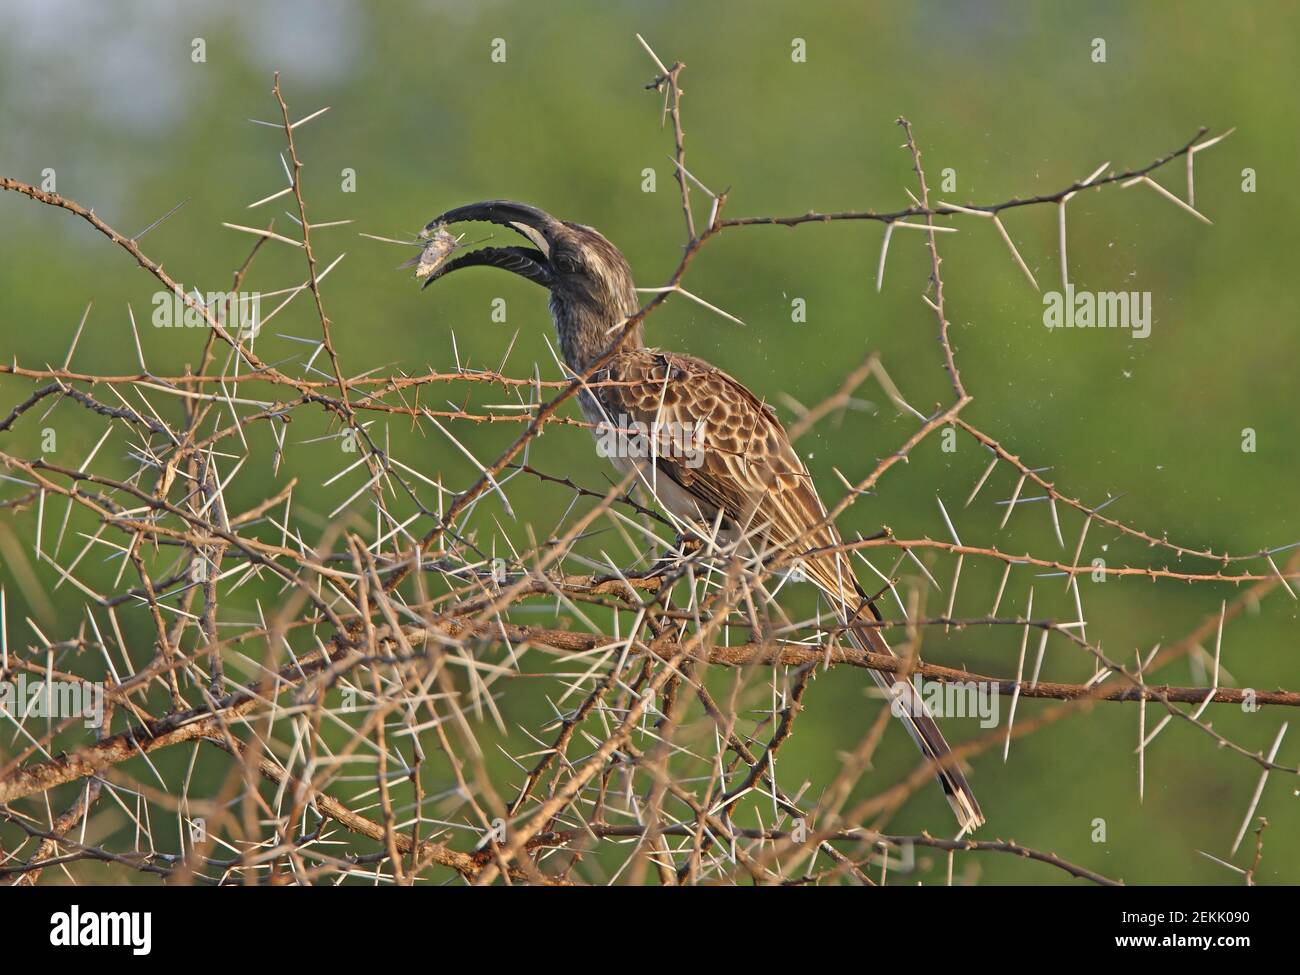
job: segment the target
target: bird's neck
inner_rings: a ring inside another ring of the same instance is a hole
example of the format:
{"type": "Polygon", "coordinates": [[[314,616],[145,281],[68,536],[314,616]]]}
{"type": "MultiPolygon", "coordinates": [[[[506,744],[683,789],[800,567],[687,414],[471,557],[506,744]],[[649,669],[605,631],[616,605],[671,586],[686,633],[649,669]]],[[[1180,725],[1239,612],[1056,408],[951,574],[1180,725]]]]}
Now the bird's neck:
{"type": "MultiPolygon", "coordinates": [[[[604,300],[593,300],[587,295],[575,296],[553,293],[550,304],[562,355],[569,368],[579,374],[585,373],[611,346],[618,338],[628,318],[635,314],[639,308],[634,290],[627,289],[626,293],[604,296],[604,300]]],[[[644,345],[642,323],[638,322],[620,347],[626,349],[638,348],[644,345]]]]}

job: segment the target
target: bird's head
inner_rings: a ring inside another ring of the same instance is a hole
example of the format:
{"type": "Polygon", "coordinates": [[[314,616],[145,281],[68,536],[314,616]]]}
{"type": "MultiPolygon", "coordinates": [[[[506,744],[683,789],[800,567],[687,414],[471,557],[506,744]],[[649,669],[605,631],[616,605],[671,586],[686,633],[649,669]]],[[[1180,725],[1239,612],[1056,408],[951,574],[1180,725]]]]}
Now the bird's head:
{"type": "Polygon", "coordinates": [[[608,343],[608,331],[637,311],[638,303],[631,270],[621,252],[596,229],[556,218],[536,207],[504,199],[469,204],[451,209],[430,221],[421,237],[428,242],[423,255],[418,259],[417,276],[426,277],[425,286],[455,271],[472,266],[487,266],[509,271],[547,288],[551,294],[551,307],[563,342],[566,330],[576,334],[572,337],[596,340],[598,331],[608,343]],[[488,222],[507,227],[522,236],[531,246],[486,246],[451,257],[458,243],[447,227],[466,222],[488,222]]]}

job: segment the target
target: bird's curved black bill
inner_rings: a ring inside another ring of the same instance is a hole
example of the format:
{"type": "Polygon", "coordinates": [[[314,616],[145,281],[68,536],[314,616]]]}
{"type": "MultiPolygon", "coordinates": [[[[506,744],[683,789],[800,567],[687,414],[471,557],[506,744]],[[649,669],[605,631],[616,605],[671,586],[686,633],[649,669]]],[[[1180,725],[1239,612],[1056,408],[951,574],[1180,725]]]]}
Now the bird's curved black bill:
{"type": "Polygon", "coordinates": [[[488,247],[467,253],[440,266],[426,279],[421,288],[426,288],[441,277],[461,268],[473,266],[485,266],[496,267],[519,275],[548,289],[552,283],[552,273],[546,255],[534,248],[510,246],[506,247],[488,247]]]}
{"type": "Polygon", "coordinates": [[[510,228],[528,241],[532,247],[485,247],[437,265],[425,281],[423,287],[454,271],[471,266],[490,266],[509,271],[547,288],[553,284],[554,276],[550,261],[551,234],[560,222],[544,211],[530,205],[508,200],[491,200],[463,205],[449,210],[432,219],[426,226],[422,235],[427,239],[436,239],[449,225],[466,222],[489,222],[510,228]]]}
{"type": "Polygon", "coordinates": [[[440,226],[463,222],[489,222],[512,227],[519,224],[545,234],[551,225],[556,223],[555,218],[536,207],[510,200],[492,200],[463,205],[449,210],[431,220],[426,226],[426,233],[440,226]]]}

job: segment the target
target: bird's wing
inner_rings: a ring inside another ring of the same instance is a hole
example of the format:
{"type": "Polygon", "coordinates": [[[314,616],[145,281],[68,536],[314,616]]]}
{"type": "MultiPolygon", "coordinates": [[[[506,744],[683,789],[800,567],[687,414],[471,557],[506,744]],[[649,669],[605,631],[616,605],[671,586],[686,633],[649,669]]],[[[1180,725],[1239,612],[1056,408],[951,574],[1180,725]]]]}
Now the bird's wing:
{"type": "MultiPolygon", "coordinates": [[[[594,379],[611,381],[592,390],[610,423],[629,429],[696,430],[695,423],[704,422],[695,452],[661,450],[654,460],[655,471],[686,493],[706,520],[719,512],[761,548],[797,555],[839,545],[839,537],[833,525],[826,523],[826,513],[806,468],[772,411],[734,378],[697,358],[639,348],[618,355],[594,379]]],[[[900,711],[906,727],[934,769],[962,828],[970,831],[984,821],[980,806],[931,714],[908,682],[898,680],[893,673],[871,670],[872,677],[892,698],[907,705],[900,711]]],[[[827,595],[846,626],[846,637],[860,650],[892,655],[883,631],[870,622],[882,618],[858,584],[846,555],[836,550],[798,559],[806,576],[827,595]]]]}
{"type": "MultiPolygon", "coordinates": [[[[719,510],[733,527],[750,535],[762,547],[805,551],[839,544],[835,528],[825,523],[826,513],[806,468],[772,410],[733,377],[697,358],[649,349],[635,349],[620,354],[595,378],[611,382],[594,390],[611,423],[618,425],[620,416],[649,430],[699,431],[696,442],[682,437],[687,450],[661,450],[654,467],[695,500],[706,518],[719,510]]],[[[803,567],[810,577],[833,597],[855,589],[851,571],[835,557],[814,558],[803,567]]]]}

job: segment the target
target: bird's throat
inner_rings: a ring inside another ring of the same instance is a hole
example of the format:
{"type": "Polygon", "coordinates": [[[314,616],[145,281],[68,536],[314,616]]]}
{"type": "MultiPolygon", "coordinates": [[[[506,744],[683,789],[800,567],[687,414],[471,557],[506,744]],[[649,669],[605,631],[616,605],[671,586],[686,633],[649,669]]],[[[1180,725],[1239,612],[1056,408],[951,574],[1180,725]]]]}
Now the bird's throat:
{"type": "MultiPolygon", "coordinates": [[[[597,303],[582,299],[575,300],[553,291],[550,305],[562,356],[570,369],[579,374],[585,373],[618,339],[627,321],[637,310],[635,298],[597,303]]],[[[639,321],[622,343],[621,348],[626,349],[638,348],[644,345],[642,325],[639,321]]]]}

